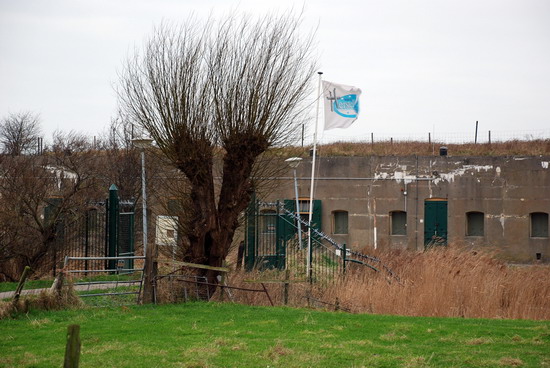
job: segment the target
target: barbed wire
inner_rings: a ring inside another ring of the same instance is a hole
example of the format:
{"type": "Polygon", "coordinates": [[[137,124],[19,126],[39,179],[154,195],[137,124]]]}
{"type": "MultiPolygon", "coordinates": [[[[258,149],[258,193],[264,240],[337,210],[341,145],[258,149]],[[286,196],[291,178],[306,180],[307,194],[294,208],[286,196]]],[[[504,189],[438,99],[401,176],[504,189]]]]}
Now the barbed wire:
{"type": "MultiPolygon", "coordinates": [[[[458,132],[414,133],[399,133],[375,132],[364,134],[358,134],[353,136],[337,135],[332,134],[325,136],[321,134],[318,140],[318,144],[327,144],[341,141],[358,143],[395,142],[428,142],[464,144],[473,143],[491,143],[511,141],[522,141],[545,140],[550,139],[550,129],[542,130],[515,130],[511,131],[479,130],[476,137],[475,133],[458,132]]],[[[313,144],[313,135],[306,135],[303,140],[305,145],[309,145],[313,144]]]]}

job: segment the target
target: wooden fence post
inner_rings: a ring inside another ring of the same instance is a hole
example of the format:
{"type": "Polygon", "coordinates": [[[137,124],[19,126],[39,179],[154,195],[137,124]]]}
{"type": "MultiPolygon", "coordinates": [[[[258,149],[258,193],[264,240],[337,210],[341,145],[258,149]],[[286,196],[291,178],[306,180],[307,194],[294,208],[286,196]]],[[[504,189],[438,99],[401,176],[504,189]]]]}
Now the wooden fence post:
{"type": "Polygon", "coordinates": [[[19,282],[13,297],[13,302],[16,304],[19,299],[25,283],[27,279],[31,272],[31,268],[29,266],[25,266],[19,282]]]}
{"type": "Polygon", "coordinates": [[[285,279],[283,293],[283,299],[285,307],[287,305],[288,305],[289,290],[289,286],[290,270],[288,269],[286,270],[285,271],[285,279]]]}
{"type": "MultiPolygon", "coordinates": [[[[221,273],[220,284],[221,282],[220,288],[221,298],[221,302],[224,302],[224,288],[226,281],[226,273],[224,272],[221,273]]],[[[227,264],[225,260],[222,263],[222,267],[227,267],[227,264]]]]}
{"type": "Polygon", "coordinates": [[[142,304],[149,304],[155,302],[155,296],[154,283],[156,282],[156,278],[158,269],[158,265],[155,261],[155,250],[156,244],[154,243],[146,249],[146,256],[144,268],[143,293],[142,304]]]}
{"type": "Polygon", "coordinates": [[[79,364],[80,351],[81,345],[79,333],[80,329],[80,325],[69,325],[67,332],[67,341],[65,355],[64,364],[64,368],[78,368],[79,364]]]}

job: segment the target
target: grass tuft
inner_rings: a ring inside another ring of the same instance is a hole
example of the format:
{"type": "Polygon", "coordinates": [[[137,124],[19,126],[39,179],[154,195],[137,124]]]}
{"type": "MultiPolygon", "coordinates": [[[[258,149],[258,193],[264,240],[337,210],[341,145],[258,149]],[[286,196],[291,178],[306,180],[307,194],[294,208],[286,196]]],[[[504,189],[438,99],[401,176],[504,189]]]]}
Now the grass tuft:
{"type": "Polygon", "coordinates": [[[511,367],[519,367],[524,365],[523,361],[521,359],[508,357],[504,357],[499,360],[499,364],[500,366],[511,367]]]}
{"type": "Polygon", "coordinates": [[[0,319],[13,318],[22,313],[27,313],[32,310],[57,310],[74,308],[78,308],[84,305],[74,290],[73,286],[69,283],[66,287],[62,288],[60,294],[46,290],[41,291],[38,295],[28,295],[23,297],[16,302],[14,301],[0,301],[0,319]]]}

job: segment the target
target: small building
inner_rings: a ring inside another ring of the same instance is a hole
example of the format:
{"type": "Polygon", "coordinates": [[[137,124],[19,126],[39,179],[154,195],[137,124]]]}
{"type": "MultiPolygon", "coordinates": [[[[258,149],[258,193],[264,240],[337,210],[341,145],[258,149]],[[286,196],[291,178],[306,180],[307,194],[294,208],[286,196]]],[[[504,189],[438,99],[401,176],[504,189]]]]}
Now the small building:
{"type": "MultiPolygon", "coordinates": [[[[317,209],[322,231],[354,250],[368,246],[384,249],[422,250],[430,246],[452,243],[497,248],[501,257],[518,262],[550,261],[549,215],[550,211],[550,156],[481,156],[477,157],[457,156],[369,156],[365,157],[318,157],[314,196],[318,202],[317,209]]],[[[304,160],[297,170],[300,211],[308,206],[310,191],[311,160],[304,160]]],[[[292,177],[284,178],[267,200],[284,199],[291,203],[295,198],[292,177]]]]}

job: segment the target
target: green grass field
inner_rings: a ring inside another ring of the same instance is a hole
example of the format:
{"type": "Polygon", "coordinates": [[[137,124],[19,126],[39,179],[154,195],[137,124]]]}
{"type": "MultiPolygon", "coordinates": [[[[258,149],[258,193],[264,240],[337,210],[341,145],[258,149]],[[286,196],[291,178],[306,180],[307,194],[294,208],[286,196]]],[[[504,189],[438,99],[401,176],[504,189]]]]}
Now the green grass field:
{"type": "Polygon", "coordinates": [[[550,367],[550,321],[497,320],[406,317],[350,314],[278,307],[273,308],[211,303],[188,303],[176,305],[99,308],[50,312],[36,311],[12,320],[0,320],[0,367],[60,367],[63,361],[67,325],[80,324],[82,346],[81,367],[518,367],[550,367]]]}
{"type": "MultiPolygon", "coordinates": [[[[48,288],[52,286],[53,280],[30,280],[25,283],[24,289],[33,289],[48,288]]],[[[15,291],[17,287],[18,283],[19,282],[0,282],[0,292],[15,291]]]]}

